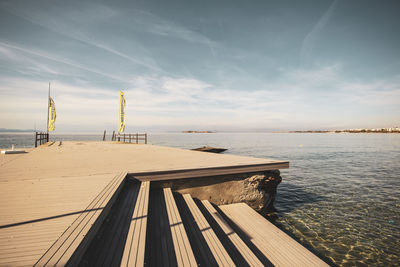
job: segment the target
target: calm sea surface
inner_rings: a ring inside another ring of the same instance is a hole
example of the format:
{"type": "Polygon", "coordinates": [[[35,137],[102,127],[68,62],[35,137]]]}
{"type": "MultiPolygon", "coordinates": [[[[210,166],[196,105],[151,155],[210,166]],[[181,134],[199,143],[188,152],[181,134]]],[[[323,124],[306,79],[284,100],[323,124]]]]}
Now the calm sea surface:
{"type": "MultiPolygon", "coordinates": [[[[281,171],[283,180],[278,189],[278,194],[275,206],[278,212],[267,216],[272,222],[331,264],[344,266],[365,265],[393,266],[400,264],[400,134],[327,134],[237,133],[193,134],[169,133],[167,134],[149,134],[149,143],[182,148],[193,148],[205,145],[228,148],[227,154],[231,154],[278,159],[290,161],[290,169],[281,171]]],[[[0,147],[8,147],[14,143],[17,147],[33,147],[33,134],[0,134],[0,147]]],[[[97,135],[58,135],[50,138],[56,140],[101,140],[102,134],[97,135]]]]}

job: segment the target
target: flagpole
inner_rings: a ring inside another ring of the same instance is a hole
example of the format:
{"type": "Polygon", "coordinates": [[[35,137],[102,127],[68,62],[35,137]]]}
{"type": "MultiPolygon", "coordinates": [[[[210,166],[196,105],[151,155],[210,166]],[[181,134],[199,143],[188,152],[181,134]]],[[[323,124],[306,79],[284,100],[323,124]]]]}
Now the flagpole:
{"type": "Polygon", "coordinates": [[[49,131],[48,132],[49,124],[49,115],[50,99],[50,81],[49,83],[48,96],[48,100],[47,115],[47,135],[49,131]]]}

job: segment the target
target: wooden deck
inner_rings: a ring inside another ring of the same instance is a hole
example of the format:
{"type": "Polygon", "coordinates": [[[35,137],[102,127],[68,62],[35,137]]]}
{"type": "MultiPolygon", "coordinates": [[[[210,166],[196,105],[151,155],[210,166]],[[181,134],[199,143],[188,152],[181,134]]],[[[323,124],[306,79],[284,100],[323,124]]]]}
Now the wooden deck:
{"type": "Polygon", "coordinates": [[[177,207],[172,193],[170,188],[165,188],[164,191],[165,203],[166,207],[174,246],[176,258],[178,266],[191,266],[195,267],[197,264],[185,230],[183,224],[182,220],[177,207]]]}
{"type": "Polygon", "coordinates": [[[208,200],[203,200],[202,202],[204,206],[208,212],[218,224],[223,232],[230,240],[234,245],[239,252],[245,259],[250,266],[260,266],[258,267],[264,266],[262,263],[255,255],[251,250],[242,240],[238,235],[232,228],[224,219],[213,206],[208,200]]]}
{"type": "Polygon", "coordinates": [[[150,193],[149,206],[147,229],[146,237],[145,260],[147,266],[163,266],[168,267],[177,266],[177,261],[170,224],[167,211],[163,189],[151,187],[150,193]]]}
{"type": "Polygon", "coordinates": [[[108,211],[102,212],[106,209],[111,209],[111,207],[123,185],[122,181],[126,178],[126,173],[123,173],[116,176],[91,202],[87,207],[84,213],[80,214],[76,220],[66,230],[38,261],[34,266],[64,266],[68,262],[75,266],[80,260],[81,256],[75,253],[79,246],[83,252],[95,236],[97,231],[97,227],[101,225],[108,211]],[[94,226],[96,221],[98,225],[94,226]],[[103,218],[99,217],[103,214],[103,218]]]}
{"type": "Polygon", "coordinates": [[[221,154],[206,153],[195,151],[150,145],[123,144],[112,142],[81,142],[63,141],[61,145],[57,142],[49,146],[45,144],[28,153],[17,156],[11,160],[7,160],[7,155],[0,155],[0,182],[42,178],[62,177],[66,178],[104,173],[126,172],[134,175],[139,179],[155,180],[188,178],[238,173],[252,172],[276,169],[288,168],[289,164],[287,161],[282,161],[221,154]]]}
{"type": "Polygon", "coordinates": [[[163,189],[156,187],[150,190],[150,182],[143,182],[133,179],[126,180],[125,175],[121,174],[114,177],[86,208],[86,212],[73,216],[74,220],[61,235],[58,231],[53,235],[49,235],[49,229],[54,229],[57,220],[43,227],[50,227],[37,233],[30,233],[31,225],[25,230],[17,241],[22,242],[29,240],[25,245],[28,250],[20,251],[7,250],[3,247],[3,257],[0,266],[62,266],[67,265],[72,266],[199,266],[262,266],[266,265],[281,266],[326,266],[326,264],[310,252],[270,223],[244,203],[219,206],[222,214],[208,200],[195,201],[188,195],[173,194],[170,188],[163,189]],[[44,253],[42,249],[35,250],[42,235],[57,239],[44,253]],[[238,229],[246,234],[238,235],[234,229],[238,229]],[[14,260],[7,260],[14,256],[14,260]]]}
{"type": "Polygon", "coordinates": [[[92,200],[101,193],[104,188],[118,175],[115,174],[101,174],[92,176],[70,177],[67,181],[61,177],[56,177],[52,179],[40,179],[24,180],[9,182],[1,182],[0,207],[0,266],[32,266],[52,245],[64,232],[70,226],[80,217],[89,213],[102,209],[104,206],[97,206],[94,210],[89,206],[92,200]],[[79,182],[85,179],[85,183],[79,182]]]}
{"type": "Polygon", "coordinates": [[[141,183],[141,186],[140,190],[133,215],[131,221],[122,259],[121,266],[143,266],[144,264],[145,249],[146,231],[147,226],[148,206],[149,198],[150,182],[146,181],[141,183]]]}
{"type": "Polygon", "coordinates": [[[263,171],[288,167],[288,162],[223,155],[146,145],[117,144],[106,142],[65,142],[44,145],[22,155],[4,155],[0,159],[0,266],[116,266],[234,266],[255,266],[270,265],[283,266],[300,263],[305,266],[325,266],[322,261],[245,205],[224,205],[220,210],[206,200],[195,200],[189,195],[174,193],[168,188],[151,187],[151,182],[168,179],[180,179],[234,173],[263,171]],[[242,232],[238,233],[233,229],[242,229],[250,238],[245,238],[242,232]]]}
{"type": "Polygon", "coordinates": [[[215,258],[219,266],[233,266],[234,263],[227,252],[224,247],[203,215],[189,194],[185,194],[183,197],[189,209],[193,216],[198,227],[207,243],[207,244],[215,258]]]}
{"type": "Polygon", "coordinates": [[[239,203],[235,204],[218,206],[224,213],[227,216],[246,234],[251,241],[268,259],[273,265],[278,266],[329,266],[308,250],[252,209],[247,205],[243,203],[239,203]]]}

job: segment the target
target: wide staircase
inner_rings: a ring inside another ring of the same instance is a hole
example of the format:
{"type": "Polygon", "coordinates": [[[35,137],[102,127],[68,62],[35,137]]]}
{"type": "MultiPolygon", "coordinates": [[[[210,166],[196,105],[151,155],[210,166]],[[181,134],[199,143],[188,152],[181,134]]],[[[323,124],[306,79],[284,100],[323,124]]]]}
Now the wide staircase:
{"type": "MultiPolygon", "coordinates": [[[[244,203],[225,205],[216,207],[207,200],[194,199],[188,194],[183,195],[172,192],[170,188],[160,188],[147,181],[143,182],[130,178],[123,182],[121,189],[117,191],[111,204],[105,206],[95,223],[92,217],[75,222],[73,229],[67,229],[65,233],[38,262],[37,266],[200,266],[327,266],[324,262],[264,218],[244,203]]],[[[103,197],[97,206],[93,206],[94,210],[107,199],[113,199],[113,196],[103,197]]]]}

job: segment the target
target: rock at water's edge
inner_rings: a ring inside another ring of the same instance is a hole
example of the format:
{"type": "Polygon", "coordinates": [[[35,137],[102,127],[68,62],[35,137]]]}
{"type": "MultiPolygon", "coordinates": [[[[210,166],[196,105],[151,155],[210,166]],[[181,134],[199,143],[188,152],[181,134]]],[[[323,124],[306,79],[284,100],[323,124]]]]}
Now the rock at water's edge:
{"type": "Polygon", "coordinates": [[[216,205],[230,204],[235,203],[244,202],[257,211],[262,212],[269,212],[275,210],[273,204],[276,196],[278,184],[282,181],[279,170],[272,170],[259,173],[255,173],[228,175],[186,179],[174,180],[159,182],[159,186],[164,187],[171,187],[172,190],[182,194],[189,194],[193,197],[202,200],[206,199],[216,205]]]}

